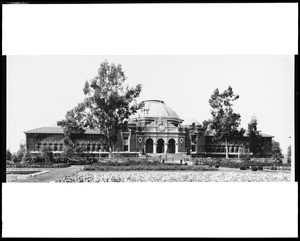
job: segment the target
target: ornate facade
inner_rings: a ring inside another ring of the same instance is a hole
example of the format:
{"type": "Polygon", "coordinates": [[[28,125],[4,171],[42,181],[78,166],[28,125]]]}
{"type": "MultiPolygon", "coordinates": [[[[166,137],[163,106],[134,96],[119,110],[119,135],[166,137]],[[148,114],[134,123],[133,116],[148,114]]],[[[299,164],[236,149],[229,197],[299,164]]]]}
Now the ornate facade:
{"type": "MultiPolygon", "coordinates": [[[[173,154],[190,154],[198,156],[225,156],[225,148],[224,143],[217,143],[212,141],[213,135],[211,131],[203,129],[200,123],[196,120],[183,120],[168,106],[162,100],[148,100],[144,102],[144,107],[129,119],[125,128],[119,131],[117,135],[117,140],[113,147],[113,152],[125,155],[134,155],[138,154],[158,155],[170,153],[173,154]]],[[[27,151],[34,153],[38,153],[42,147],[50,147],[54,153],[61,153],[63,150],[63,141],[64,135],[61,127],[43,127],[25,132],[26,136],[26,143],[27,151]]],[[[98,156],[101,155],[107,155],[108,151],[101,144],[100,139],[101,133],[88,129],[83,135],[78,136],[77,144],[85,148],[87,154],[98,156]]],[[[243,139],[230,143],[229,154],[232,158],[242,152],[249,152],[247,144],[247,134],[243,139]]],[[[266,156],[270,155],[272,136],[263,134],[265,151],[266,156]]]]}

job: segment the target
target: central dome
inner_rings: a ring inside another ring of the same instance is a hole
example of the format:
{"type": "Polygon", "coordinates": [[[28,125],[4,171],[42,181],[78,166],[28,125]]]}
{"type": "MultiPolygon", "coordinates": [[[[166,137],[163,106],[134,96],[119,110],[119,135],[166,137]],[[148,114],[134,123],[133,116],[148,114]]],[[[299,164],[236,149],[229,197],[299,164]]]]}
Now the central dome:
{"type": "Polygon", "coordinates": [[[173,110],[162,101],[160,100],[146,100],[142,102],[144,105],[142,109],[138,110],[136,114],[131,117],[132,118],[138,118],[149,117],[153,118],[163,117],[169,119],[174,119],[178,120],[180,119],[174,110],[173,110]]]}

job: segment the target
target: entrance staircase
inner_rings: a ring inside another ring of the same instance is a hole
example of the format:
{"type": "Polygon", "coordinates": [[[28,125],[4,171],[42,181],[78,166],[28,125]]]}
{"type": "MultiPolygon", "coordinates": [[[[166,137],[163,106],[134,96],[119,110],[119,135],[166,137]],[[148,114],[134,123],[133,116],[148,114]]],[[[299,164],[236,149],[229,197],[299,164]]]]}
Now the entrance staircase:
{"type": "Polygon", "coordinates": [[[158,158],[160,157],[166,160],[167,161],[173,161],[177,162],[190,160],[190,156],[186,154],[182,153],[147,153],[146,156],[151,158],[158,158]]]}

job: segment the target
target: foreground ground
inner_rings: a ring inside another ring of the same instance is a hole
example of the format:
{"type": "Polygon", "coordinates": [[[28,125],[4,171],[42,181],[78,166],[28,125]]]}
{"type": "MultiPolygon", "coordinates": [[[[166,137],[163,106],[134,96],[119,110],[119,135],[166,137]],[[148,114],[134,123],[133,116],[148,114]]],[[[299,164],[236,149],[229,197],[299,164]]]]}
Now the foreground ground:
{"type": "MultiPolygon", "coordinates": [[[[22,168],[22,170],[25,171],[32,170],[37,171],[36,173],[32,174],[25,175],[11,174],[7,174],[7,182],[53,182],[68,175],[70,175],[75,172],[80,170],[83,166],[70,166],[72,167],[62,168],[22,168]]],[[[18,170],[21,169],[19,167],[18,170]]]]}
{"type": "Polygon", "coordinates": [[[214,171],[83,171],[81,166],[72,166],[67,168],[36,169],[37,173],[23,175],[19,174],[7,174],[7,182],[22,182],[20,183],[33,182],[290,182],[290,171],[275,171],[265,170],[261,171],[241,170],[233,168],[225,168],[221,167],[214,171]]]}
{"type": "MultiPolygon", "coordinates": [[[[61,182],[290,182],[290,171],[275,171],[265,170],[261,171],[241,170],[234,168],[227,168],[221,167],[214,171],[83,171],[81,166],[73,166],[66,168],[36,169],[37,172],[33,174],[22,175],[18,174],[7,174],[7,182],[61,182]]],[[[22,169],[25,171],[29,169],[22,169]]]]}
{"type": "Polygon", "coordinates": [[[250,170],[242,171],[235,169],[231,170],[227,170],[209,171],[141,171],[127,171],[129,172],[115,171],[102,172],[92,171],[81,171],[60,179],[56,182],[290,182],[290,172],[278,171],[260,171],[254,172],[250,170]]]}

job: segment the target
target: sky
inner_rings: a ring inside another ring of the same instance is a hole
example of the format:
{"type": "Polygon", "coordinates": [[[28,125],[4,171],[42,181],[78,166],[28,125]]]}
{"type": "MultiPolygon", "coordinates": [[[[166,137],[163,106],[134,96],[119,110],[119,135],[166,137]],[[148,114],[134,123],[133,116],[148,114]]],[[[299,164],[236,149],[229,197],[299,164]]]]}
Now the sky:
{"type": "Polygon", "coordinates": [[[100,63],[106,60],[111,63],[121,64],[127,78],[127,83],[131,86],[141,83],[143,87],[139,100],[156,99],[162,100],[178,114],[181,119],[196,119],[201,123],[211,117],[208,100],[215,89],[224,90],[230,85],[240,98],[234,102],[233,110],[241,115],[241,127],[246,128],[254,114],[258,121],[258,128],[263,133],[273,135],[275,140],[279,142],[284,154],[291,140],[294,130],[294,63],[293,56],[283,55],[128,55],[121,56],[113,55],[109,56],[93,55],[35,55],[7,56],[7,148],[13,152],[17,151],[20,143],[26,139],[24,132],[36,128],[56,125],[57,121],[64,119],[66,112],[74,107],[84,99],[83,88],[86,81],[96,76],[100,63]]]}

